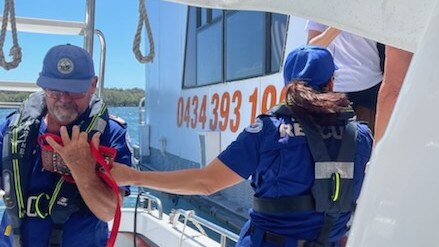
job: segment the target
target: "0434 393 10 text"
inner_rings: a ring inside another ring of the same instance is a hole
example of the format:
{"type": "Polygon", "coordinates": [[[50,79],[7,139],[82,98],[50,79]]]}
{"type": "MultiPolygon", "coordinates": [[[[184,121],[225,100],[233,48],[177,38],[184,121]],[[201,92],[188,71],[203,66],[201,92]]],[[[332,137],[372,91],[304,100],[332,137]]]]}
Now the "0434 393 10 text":
{"type": "Polygon", "coordinates": [[[195,129],[207,130],[216,131],[214,130],[237,132],[240,128],[241,122],[249,124],[254,122],[257,114],[266,112],[275,105],[285,100],[286,89],[278,90],[275,86],[270,84],[265,87],[261,94],[258,93],[260,89],[256,86],[251,92],[244,92],[240,90],[236,90],[232,92],[227,91],[220,93],[213,93],[210,95],[201,95],[183,96],[179,97],[177,104],[177,126],[195,129]],[[243,114],[243,108],[250,109],[249,113],[243,114]]]}

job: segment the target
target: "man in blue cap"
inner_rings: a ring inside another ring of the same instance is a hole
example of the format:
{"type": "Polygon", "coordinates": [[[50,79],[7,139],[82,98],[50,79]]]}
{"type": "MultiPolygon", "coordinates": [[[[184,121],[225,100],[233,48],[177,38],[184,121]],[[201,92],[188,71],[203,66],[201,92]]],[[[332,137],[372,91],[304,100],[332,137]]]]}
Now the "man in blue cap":
{"type": "Polygon", "coordinates": [[[4,199],[6,210],[3,221],[9,221],[13,230],[15,246],[104,246],[108,238],[108,229],[107,222],[113,219],[116,209],[117,198],[129,193],[129,187],[120,188],[120,195],[115,195],[112,191],[96,173],[96,160],[84,158],[83,150],[77,150],[71,159],[63,161],[59,155],[41,148],[37,142],[37,137],[46,133],[59,134],[60,128],[76,136],[81,130],[91,134],[99,132],[101,136],[101,144],[117,150],[116,161],[129,165],[131,164],[131,152],[126,142],[126,127],[109,118],[105,103],[94,95],[97,83],[92,58],[86,50],[69,44],[56,46],[50,49],[44,58],[42,70],[36,84],[44,90],[32,94],[17,111],[7,117],[6,121],[0,125],[0,148],[2,149],[0,167],[2,174],[2,188],[5,192],[4,199]],[[85,162],[87,169],[70,171],[66,167],[78,161],[85,162]]]}

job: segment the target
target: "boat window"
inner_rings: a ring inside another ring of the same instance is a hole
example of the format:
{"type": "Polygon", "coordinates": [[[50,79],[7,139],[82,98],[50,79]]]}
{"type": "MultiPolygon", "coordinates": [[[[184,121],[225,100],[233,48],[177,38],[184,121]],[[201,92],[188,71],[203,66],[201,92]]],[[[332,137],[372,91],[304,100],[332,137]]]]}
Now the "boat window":
{"type": "Polygon", "coordinates": [[[252,11],[235,11],[189,7],[188,11],[183,84],[183,88],[188,88],[249,78],[275,73],[279,71],[285,43],[287,20],[286,15],[252,11]]]}
{"type": "Polygon", "coordinates": [[[202,27],[212,22],[212,9],[197,8],[197,28],[202,27]]]}
{"type": "Polygon", "coordinates": [[[205,25],[209,23],[211,19],[211,11],[210,11],[207,9],[201,9],[201,26],[205,25]],[[210,16],[209,14],[210,12],[210,16]]]}
{"type": "Polygon", "coordinates": [[[222,44],[221,40],[222,32],[222,22],[217,22],[212,24],[204,27],[197,32],[197,41],[196,39],[197,47],[196,51],[197,55],[196,57],[197,71],[197,85],[203,85],[220,82],[222,81],[222,44]]]}
{"type": "Polygon", "coordinates": [[[238,11],[227,14],[225,24],[226,22],[226,35],[225,39],[226,47],[225,56],[226,72],[226,82],[253,76],[259,76],[263,74],[264,58],[264,36],[265,13],[259,12],[249,12],[238,11]]]}
{"type": "Polygon", "coordinates": [[[197,22],[196,8],[189,8],[188,12],[187,27],[186,43],[184,73],[183,79],[184,83],[184,87],[192,87],[197,86],[196,79],[196,33],[198,25],[197,22]]]}
{"type": "Polygon", "coordinates": [[[212,9],[212,17],[213,19],[222,18],[223,10],[216,9],[212,9]]]}
{"type": "Polygon", "coordinates": [[[287,25],[287,15],[273,14],[270,20],[271,24],[270,29],[270,44],[271,52],[269,53],[271,57],[269,58],[270,66],[269,70],[271,73],[275,73],[279,71],[282,59],[282,55],[283,47],[285,43],[286,32],[287,28],[286,23],[287,25]]]}

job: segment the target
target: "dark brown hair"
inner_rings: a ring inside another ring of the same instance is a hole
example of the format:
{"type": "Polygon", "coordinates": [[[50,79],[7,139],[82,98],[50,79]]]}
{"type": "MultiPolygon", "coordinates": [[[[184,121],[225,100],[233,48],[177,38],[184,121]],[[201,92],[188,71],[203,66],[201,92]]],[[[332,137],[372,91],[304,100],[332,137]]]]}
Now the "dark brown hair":
{"type": "Polygon", "coordinates": [[[345,94],[341,93],[328,92],[324,90],[321,93],[306,85],[306,83],[301,81],[292,81],[287,87],[286,99],[285,100],[287,104],[292,110],[298,119],[308,119],[310,118],[320,125],[332,124],[337,121],[337,118],[340,112],[350,105],[350,102],[345,94]]]}

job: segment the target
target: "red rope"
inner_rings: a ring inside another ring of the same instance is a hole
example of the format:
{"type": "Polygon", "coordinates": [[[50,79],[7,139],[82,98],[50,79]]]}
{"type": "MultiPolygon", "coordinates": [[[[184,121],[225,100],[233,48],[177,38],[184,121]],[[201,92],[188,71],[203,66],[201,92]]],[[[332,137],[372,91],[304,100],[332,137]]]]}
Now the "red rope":
{"type": "MultiPolygon", "coordinates": [[[[121,218],[121,204],[120,199],[119,188],[117,184],[111,175],[110,171],[112,167],[112,163],[117,152],[117,150],[113,148],[100,145],[98,149],[92,144],[90,144],[90,147],[92,155],[97,162],[96,169],[99,177],[109,186],[110,186],[113,192],[116,197],[116,209],[110,236],[107,242],[107,247],[113,247],[117,237],[117,236],[121,218]]],[[[45,142],[46,137],[50,137],[63,147],[62,140],[60,136],[49,133],[38,136],[38,142],[43,150],[52,152],[56,152],[50,145],[45,142]]],[[[75,183],[74,178],[70,175],[62,175],[67,182],[75,183]]]]}
{"type": "Polygon", "coordinates": [[[97,162],[103,169],[98,169],[99,173],[98,174],[112,189],[116,197],[116,209],[114,217],[113,224],[110,236],[107,243],[107,247],[113,247],[117,237],[117,236],[121,218],[121,210],[120,199],[119,188],[117,184],[111,175],[110,170],[112,167],[112,160],[109,162],[106,161],[101,152],[102,149],[110,149],[115,151],[115,149],[107,147],[101,146],[99,147],[99,151],[92,143],[90,146],[93,157],[95,158],[97,162]]]}

